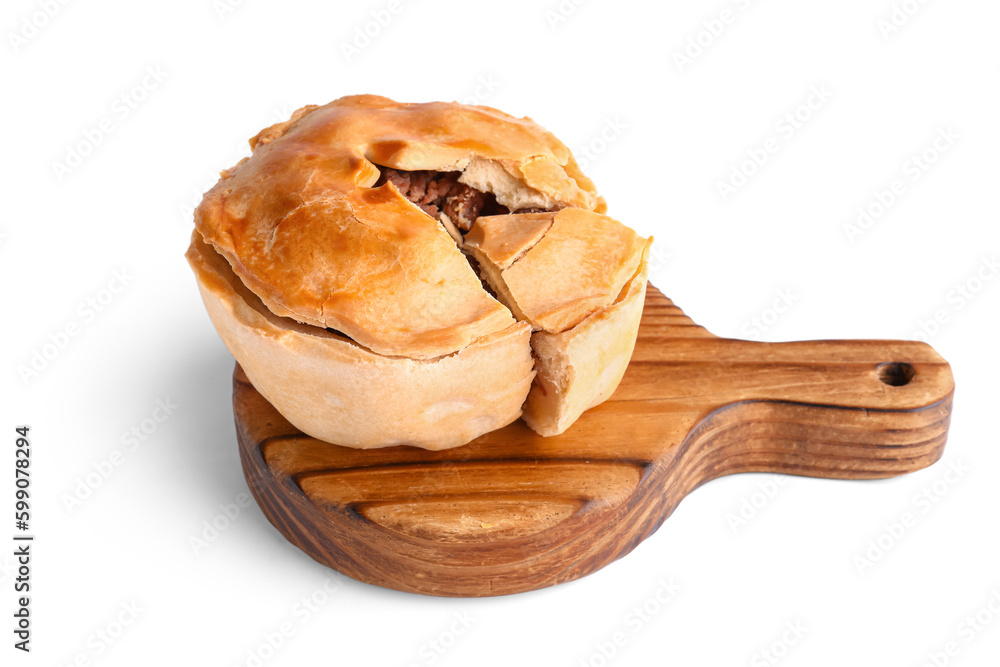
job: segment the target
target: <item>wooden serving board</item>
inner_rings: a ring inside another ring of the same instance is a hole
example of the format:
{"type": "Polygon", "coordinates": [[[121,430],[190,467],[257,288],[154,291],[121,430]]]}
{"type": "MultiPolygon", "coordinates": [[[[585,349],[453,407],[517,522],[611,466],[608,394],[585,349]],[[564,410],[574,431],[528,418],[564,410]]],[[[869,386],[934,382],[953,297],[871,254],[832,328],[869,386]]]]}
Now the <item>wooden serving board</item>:
{"type": "Polygon", "coordinates": [[[732,473],[762,471],[845,479],[873,479],[900,475],[929,466],[941,457],[949,426],[954,383],[949,365],[930,347],[919,342],[862,340],[765,343],[718,338],[689,319],[668,299],[650,285],[632,362],[612,399],[589,411],[562,436],[542,438],[518,421],[462,447],[439,452],[403,447],[359,451],[318,441],[296,430],[254,389],[238,365],[234,375],[234,409],[242,464],[249,487],[269,520],[287,539],[318,561],[358,580],[399,590],[442,596],[493,596],[532,590],[583,577],[624,555],[655,531],[687,494],[706,481],[732,473]]]}

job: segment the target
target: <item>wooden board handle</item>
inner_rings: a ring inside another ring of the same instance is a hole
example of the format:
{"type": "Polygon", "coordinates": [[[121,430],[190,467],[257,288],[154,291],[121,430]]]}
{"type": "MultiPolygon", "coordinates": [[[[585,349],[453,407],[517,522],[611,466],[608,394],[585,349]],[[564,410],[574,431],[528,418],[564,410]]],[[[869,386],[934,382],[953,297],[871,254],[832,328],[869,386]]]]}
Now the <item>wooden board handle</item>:
{"type": "Polygon", "coordinates": [[[808,341],[788,343],[759,343],[716,338],[708,335],[683,351],[672,349],[673,364],[660,359],[658,372],[671,374],[672,399],[684,399],[675,392],[681,387],[692,401],[701,400],[700,389],[710,385],[717,405],[708,409],[677,451],[688,462],[687,477],[700,483],[728,473],[765,471],[834,478],[876,478],[900,475],[926,467],[941,457],[949,426],[954,382],[949,365],[928,345],[907,341],[808,341]],[[701,450],[704,455],[692,456],[692,450],[701,450]],[[676,373],[688,375],[678,383],[676,373]]]}

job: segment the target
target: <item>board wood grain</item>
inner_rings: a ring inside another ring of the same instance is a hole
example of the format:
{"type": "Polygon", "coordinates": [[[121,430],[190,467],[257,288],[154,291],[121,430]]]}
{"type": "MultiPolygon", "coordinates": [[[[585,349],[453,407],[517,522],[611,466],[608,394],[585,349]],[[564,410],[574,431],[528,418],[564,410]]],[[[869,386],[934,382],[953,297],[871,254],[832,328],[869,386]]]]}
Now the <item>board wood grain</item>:
{"type": "Polygon", "coordinates": [[[358,580],[399,590],[441,596],[493,596],[533,590],[582,577],[625,555],[660,526],[682,499],[696,487],[721,475],[757,471],[846,479],[873,479],[900,475],[929,466],[941,457],[948,433],[954,385],[950,367],[931,347],[919,342],[866,340],[765,343],[719,338],[692,321],[666,297],[650,285],[633,358],[618,391],[560,436],[542,438],[519,421],[456,449],[437,452],[405,447],[358,451],[318,441],[296,430],[257,392],[237,365],[233,399],[241,460],[249,488],[271,523],[290,541],[318,561],[358,580]]]}

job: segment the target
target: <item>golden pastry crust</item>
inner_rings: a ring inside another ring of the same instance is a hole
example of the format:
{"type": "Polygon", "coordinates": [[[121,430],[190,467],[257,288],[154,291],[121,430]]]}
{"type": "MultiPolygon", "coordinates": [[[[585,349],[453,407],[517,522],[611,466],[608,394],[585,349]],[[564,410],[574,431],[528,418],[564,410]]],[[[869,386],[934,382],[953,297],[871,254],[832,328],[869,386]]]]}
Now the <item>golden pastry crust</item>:
{"type": "Polygon", "coordinates": [[[380,175],[379,166],[404,170],[462,171],[461,182],[496,195],[498,202],[514,210],[526,207],[604,209],[591,181],[582,175],[569,150],[550,133],[528,119],[519,119],[490,108],[441,103],[402,104],[377,96],[356,96],[298,110],[289,121],[267,128],[251,141],[254,155],[223,174],[219,183],[208,192],[195,214],[196,229],[231,265],[237,275],[273,313],[312,325],[336,329],[376,353],[422,359],[434,358],[461,350],[480,337],[503,330],[514,322],[509,312],[483,289],[445,227],[405,199],[391,183],[373,188],[380,175]]]}
{"type": "Polygon", "coordinates": [[[378,355],[339,335],[274,315],[237,277],[227,262],[194,232],[186,257],[195,273],[205,306],[217,331],[256,388],[296,427],[318,439],[348,447],[363,448],[409,445],[435,450],[458,446],[518,419],[534,375],[529,345],[530,326],[520,322],[482,338],[457,353],[433,360],[418,360],[378,355]]]}
{"type": "Polygon", "coordinates": [[[257,389],[294,425],[311,436],[343,446],[366,448],[404,444],[436,450],[461,445],[521,417],[542,436],[564,432],[583,412],[609,397],[618,385],[630,357],[641,312],[649,242],[603,213],[607,208],[564,145],[537,124],[488,108],[441,103],[400,104],[382,97],[358,96],[300,109],[288,121],[266,128],[250,141],[254,154],[223,174],[195,212],[195,230],[187,255],[213,325],[257,389]]]}
{"type": "Polygon", "coordinates": [[[608,399],[619,385],[632,355],[642,314],[647,280],[650,240],[644,243],[639,267],[614,302],[592,313],[575,326],[560,333],[539,332],[532,334],[531,344],[536,358],[536,377],[524,407],[523,418],[530,428],[545,437],[563,433],[586,411],[608,399]]]}
{"type": "Polygon", "coordinates": [[[464,240],[499,299],[522,321],[530,323],[535,331],[530,340],[538,372],[524,408],[524,420],[534,431],[547,436],[563,433],[582,413],[609,398],[619,384],[632,353],[642,310],[648,267],[648,250],[652,242],[609,216],[579,209],[564,209],[554,213],[481,217],[464,240]]]}
{"type": "Polygon", "coordinates": [[[518,320],[527,321],[537,330],[559,333],[575,326],[590,314],[611,304],[620,294],[624,285],[635,275],[646,241],[628,227],[608,216],[581,209],[569,208],[552,213],[480,217],[464,241],[503,303],[513,311],[518,320]]]}

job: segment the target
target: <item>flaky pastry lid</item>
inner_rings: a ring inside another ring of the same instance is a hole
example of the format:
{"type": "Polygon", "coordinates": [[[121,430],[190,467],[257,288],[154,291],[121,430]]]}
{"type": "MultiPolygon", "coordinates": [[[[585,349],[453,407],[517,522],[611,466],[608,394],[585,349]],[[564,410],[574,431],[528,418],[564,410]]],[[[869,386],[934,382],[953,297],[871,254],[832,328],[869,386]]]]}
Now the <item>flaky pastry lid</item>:
{"type": "Polygon", "coordinates": [[[224,173],[195,211],[196,230],[227,260],[241,280],[273,313],[310,325],[335,329],[376,353],[427,359],[461,350],[476,339],[512,325],[513,315],[487,292],[444,226],[403,197],[392,183],[373,188],[380,175],[379,166],[405,170],[462,171],[462,182],[495,193],[499,202],[513,209],[527,207],[605,209],[590,180],[583,176],[566,146],[530,119],[518,119],[491,108],[448,103],[400,104],[378,96],[345,97],[322,107],[303,107],[288,121],[266,129],[251,140],[254,155],[224,173]]]}
{"type": "Polygon", "coordinates": [[[635,231],[609,216],[582,209],[568,208],[556,212],[480,217],[465,238],[465,244],[473,253],[493,287],[519,320],[527,321],[537,330],[559,333],[574,327],[590,315],[614,303],[639,269],[644,252],[651,241],[638,235],[635,231]]]}

